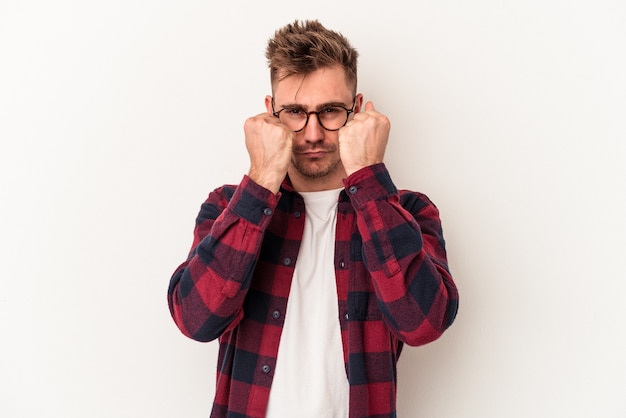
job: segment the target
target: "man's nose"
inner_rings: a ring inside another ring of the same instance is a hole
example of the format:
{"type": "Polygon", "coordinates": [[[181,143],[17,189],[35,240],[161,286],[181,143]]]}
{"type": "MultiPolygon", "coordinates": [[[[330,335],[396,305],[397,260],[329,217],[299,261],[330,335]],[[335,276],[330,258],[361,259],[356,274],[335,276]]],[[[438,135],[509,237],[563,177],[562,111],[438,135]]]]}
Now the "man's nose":
{"type": "Polygon", "coordinates": [[[314,113],[311,113],[308,118],[308,122],[304,129],[304,140],[311,142],[316,142],[323,139],[325,134],[325,130],[320,123],[318,114],[314,113]]]}

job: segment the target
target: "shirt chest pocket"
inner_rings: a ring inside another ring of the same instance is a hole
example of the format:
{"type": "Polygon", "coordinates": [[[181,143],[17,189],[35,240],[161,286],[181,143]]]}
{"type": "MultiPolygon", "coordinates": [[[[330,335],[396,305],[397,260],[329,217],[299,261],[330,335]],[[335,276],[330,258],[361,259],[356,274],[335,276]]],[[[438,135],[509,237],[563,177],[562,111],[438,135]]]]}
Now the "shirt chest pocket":
{"type": "Polygon", "coordinates": [[[382,320],[382,313],[378,304],[369,273],[362,264],[358,263],[350,274],[350,288],[348,294],[348,315],[351,320],[367,321],[370,320],[382,320]]]}
{"type": "Polygon", "coordinates": [[[348,299],[348,313],[351,320],[365,321],[372,320],[382,320],[382,313],[378,305],[374,294],[369,292],[350,292],[348,299]]]}

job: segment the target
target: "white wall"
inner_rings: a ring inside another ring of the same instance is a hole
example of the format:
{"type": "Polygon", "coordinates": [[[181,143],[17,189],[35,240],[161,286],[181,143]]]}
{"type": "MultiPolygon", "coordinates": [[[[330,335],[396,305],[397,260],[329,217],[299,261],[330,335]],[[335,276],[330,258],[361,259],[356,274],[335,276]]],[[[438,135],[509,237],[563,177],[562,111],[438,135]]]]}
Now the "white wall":
{"type": "Polygon", "coordinates": [[[406,348],[400,361],[399,413],[400,417],[626,417],[625,268],[626,236],[626,125],[625,3],[621,1],[479,1],[243,2],[109,0],[105,1],[0,1],[0,243],[1,247],[0,330],[0,417],[126,418],[207,417],[213,392],[216,343],[202,344],[183,338],[170,319],[165,297],[170,274],[187,253],[197,209],[210,190],[224,182],[238,182],[248,165],[242,138],[242,120],[263,110],[263,96],[270,91],[263,47],[276,28],[297,18],[315,18],[347,35],[361,52],[360,89],[393,123],[387,161],[398,186],[425,191],[441,209],[451,265],[460,289],[461,303],[457,321],[439,341],[420,348],[406,348]]]}

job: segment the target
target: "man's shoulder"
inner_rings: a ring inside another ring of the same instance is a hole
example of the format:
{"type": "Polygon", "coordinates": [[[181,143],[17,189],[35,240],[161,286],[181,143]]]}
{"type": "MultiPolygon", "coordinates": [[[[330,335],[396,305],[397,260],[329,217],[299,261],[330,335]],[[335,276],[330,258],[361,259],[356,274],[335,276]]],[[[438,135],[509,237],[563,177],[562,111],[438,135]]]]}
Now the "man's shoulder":
{"type": "Polygon", "coordinates": [[[239,185],[235,184],[223,184],[213,190],[213,193],[217,193],[222,195],[226,195],[230,197],[233,195],[239,185]]]}
{"type": "Polygon", "coordinates": [[[426,207],[436,207],[436,206],[427,194],[419,191],[406,189],[399,189],[398,192],[402,206],[406,208],[410,208],[414,211],[418,211],[426,207]]]}

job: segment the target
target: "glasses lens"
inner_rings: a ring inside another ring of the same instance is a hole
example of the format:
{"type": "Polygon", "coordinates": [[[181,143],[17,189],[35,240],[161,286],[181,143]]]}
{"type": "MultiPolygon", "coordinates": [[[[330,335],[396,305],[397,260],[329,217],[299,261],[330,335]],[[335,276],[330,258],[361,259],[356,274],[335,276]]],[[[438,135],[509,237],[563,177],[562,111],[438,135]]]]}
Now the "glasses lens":
{"type": "Polygon", "coordinates": [[[325,129],[333,131],[339,129],[346,124],[348,115],[348,111],[341,107],[330,107],[322,110],[318,113],[319,120],[321,124],[325,129]]]}
{"type": "Polygon", "coordinates": [[[290,109],[286,108],[279,113],[279,117],[280,121],[290,129],[294,131],[298,131],[304,128],[306,124],[307,118],[307,114],[303,110],[295,109],[290,109]]]}

